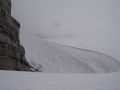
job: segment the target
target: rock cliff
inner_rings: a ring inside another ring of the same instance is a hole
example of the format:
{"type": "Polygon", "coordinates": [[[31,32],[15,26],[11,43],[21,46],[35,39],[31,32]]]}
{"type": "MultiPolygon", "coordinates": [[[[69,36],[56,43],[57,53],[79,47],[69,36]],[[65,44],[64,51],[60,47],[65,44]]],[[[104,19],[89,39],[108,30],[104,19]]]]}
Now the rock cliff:
{"type": "Polygon", "coordinates": [[[14,19],[11,15],[11,0],[0,0],[0,69],[5,70],[13,70],[26,71],[30,71],[30,66],[26,60],[25,55],[25,51],[23,46],[21,44],[20,46],[19,34],[19,30],[20,26],[19,22],[14,19]]]}

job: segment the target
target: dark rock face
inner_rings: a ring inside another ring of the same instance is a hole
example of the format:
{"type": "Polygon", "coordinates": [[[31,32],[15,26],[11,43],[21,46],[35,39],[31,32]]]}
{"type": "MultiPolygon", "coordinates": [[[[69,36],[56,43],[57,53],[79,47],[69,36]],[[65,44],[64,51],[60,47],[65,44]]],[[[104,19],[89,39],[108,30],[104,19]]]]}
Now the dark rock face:
{"type": "Polygon", "coordinates": [[[25,51],[21,44],[20,46],[19,35],[19,30],[20,26],[19,22],[14,19],[11,15],[11,0],[0,0],[0,69],[5,70],[12,70],[27,71],[31,71],[30,68],[31,67],[27,62],[25,56],[25,51]]]}

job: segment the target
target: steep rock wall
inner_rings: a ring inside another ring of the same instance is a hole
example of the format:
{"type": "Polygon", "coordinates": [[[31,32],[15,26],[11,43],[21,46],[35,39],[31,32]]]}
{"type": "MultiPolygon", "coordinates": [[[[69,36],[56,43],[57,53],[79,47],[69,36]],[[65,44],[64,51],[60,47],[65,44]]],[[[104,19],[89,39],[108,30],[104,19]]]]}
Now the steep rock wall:
{"type": "Polygon", "coordinates": [[[20,26],[19,22],[14,19],[11,15],[11,0],[0,0],[0,69],[5,70],[13,70],[26,71],[30,71],[30,67],[31,67],[26,60],[25,55],[25,51],[23,46],[21,44],[20,46],[19,34],[19,30],[20,26]]]}

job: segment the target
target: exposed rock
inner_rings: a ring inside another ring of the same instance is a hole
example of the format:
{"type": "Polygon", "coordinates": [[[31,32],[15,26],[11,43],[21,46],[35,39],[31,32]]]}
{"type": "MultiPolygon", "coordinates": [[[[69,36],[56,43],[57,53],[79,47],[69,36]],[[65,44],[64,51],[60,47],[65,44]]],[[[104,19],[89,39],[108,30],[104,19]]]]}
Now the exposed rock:
{"type": "Polygon", "coordinates": [[[25,55],[25,51],[22,45],[20,45],[19,36],[19,30],[20,26],[19,22],[14,19],[11,15],[11,0],[0,0],[0,69],[5,70],[12,70],[27,71],[31,71],[30,67],[31,67],[26,60],[25,55]]]}

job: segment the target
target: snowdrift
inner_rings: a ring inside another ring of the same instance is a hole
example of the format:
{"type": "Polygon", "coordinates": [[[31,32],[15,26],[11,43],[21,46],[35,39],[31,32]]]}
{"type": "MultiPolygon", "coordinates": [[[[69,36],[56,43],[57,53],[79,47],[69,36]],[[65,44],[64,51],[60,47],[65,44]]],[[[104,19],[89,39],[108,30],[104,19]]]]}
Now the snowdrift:
{"type": "Polygon", "coordinates": [[[120,72],[114,73],[105,74],[101,73],[97,74],[88,74],[72,73],[69,74],[65,73],[58,73],[60,74],[54,73],[44,73],[26,72],[21,72],[11,71],[13,72],[7,71],[0,71],[0,90],[120,90],[120,72]]]}
{"type": "Polygon", "coordinates": [[[40,39],[38,35],[34,34],[29,34],[22,40],[22,44],[23,44],[26,50],[26,56],[29,63],[34,67],[40,71],[45,72],[63,73],[104,73],[115,72],[120,70],[120,62],[111,57],[98,52],[82,49],[72,47],[55,43],[50,41],[40,39]]]}

